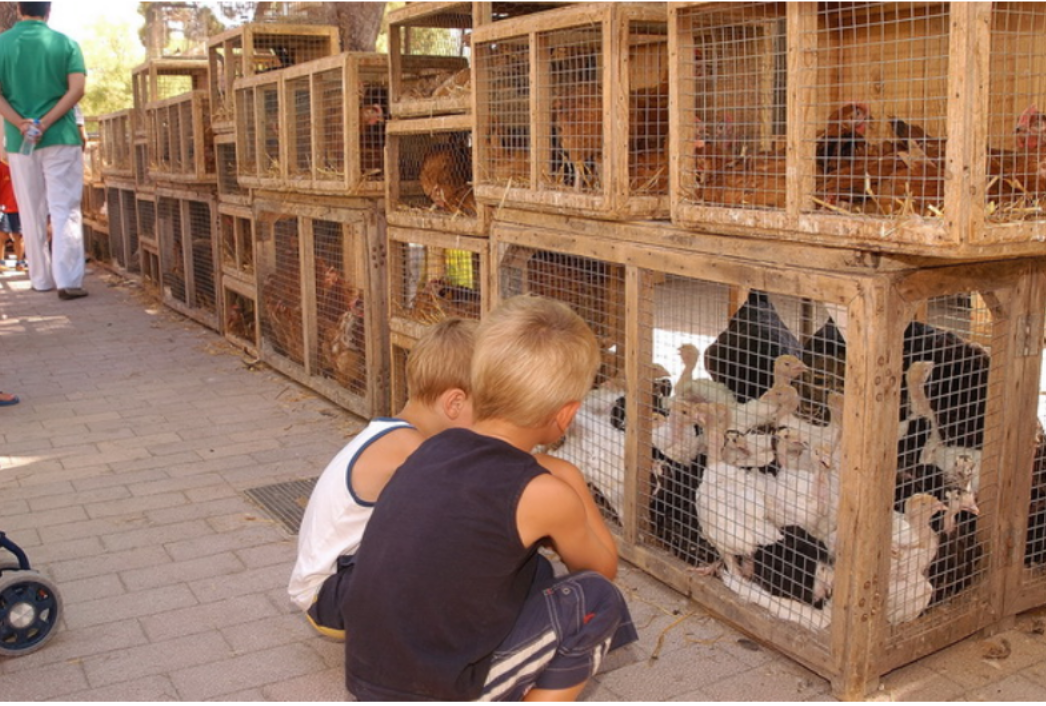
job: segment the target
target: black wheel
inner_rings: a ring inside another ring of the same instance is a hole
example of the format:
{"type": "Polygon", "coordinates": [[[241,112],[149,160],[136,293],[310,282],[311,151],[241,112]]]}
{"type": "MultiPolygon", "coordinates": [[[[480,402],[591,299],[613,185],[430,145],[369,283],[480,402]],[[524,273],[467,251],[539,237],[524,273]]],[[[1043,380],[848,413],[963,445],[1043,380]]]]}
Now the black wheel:
{"type": "Polygon", "coordinates": [[[16,656],[28,654],[44,646],[53,635],[60,616],[60,595],[56,586],[36,571],[6,571],[0,578],[0,656],[16,656]]]}

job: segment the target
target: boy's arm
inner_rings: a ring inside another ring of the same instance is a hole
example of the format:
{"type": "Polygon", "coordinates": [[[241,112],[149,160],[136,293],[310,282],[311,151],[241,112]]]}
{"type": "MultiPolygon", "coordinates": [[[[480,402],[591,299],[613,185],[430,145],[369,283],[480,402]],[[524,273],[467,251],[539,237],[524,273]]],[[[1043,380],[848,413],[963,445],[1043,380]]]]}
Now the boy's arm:
{"type": "Polygon", "coordinates": [[[553,547],[570,571],[593,570],[612,580],[616,576],[618,559],[613,539],[600,520],[602,531],[590,521],[585,502],[571,483],[553,474],[537,476],[525,488],[517,508],[517,526],[523,545],[529,546],[547,537],[551,540],[553,547]]]}
{"type": "Polygon", "coordinates": [[[596,503],[581,471],[573,464],[563,459],[546,454],[535,454],[536,458],[541,465],[552,474],[572,487],[581,500],[586,512],[586,521],[599,540],[612,552],[617,556],[617,548],[615,539],[607,526],[602,513],[596,503]]]}

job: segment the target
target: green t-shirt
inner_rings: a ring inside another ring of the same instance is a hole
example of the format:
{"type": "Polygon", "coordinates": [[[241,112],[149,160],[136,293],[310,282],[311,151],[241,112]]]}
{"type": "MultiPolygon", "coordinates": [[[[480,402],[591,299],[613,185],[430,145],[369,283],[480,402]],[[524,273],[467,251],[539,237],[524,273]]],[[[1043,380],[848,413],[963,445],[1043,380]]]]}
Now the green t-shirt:
{"type": "MultiPolygon", "coordinates": [[[[78,43],[63,34],[50,29],[45,22],[37,20],[22,20],[0,35],[0,93],[22,117],[40,119],[68,92],[68,74],[86,73],[83,56],[78,43]]],[[[56,145],[80,145],[81,141],[74,117],[74,111],[70,110],[44,133],[38,148],[56,145]]],[[[6,144],[8,152],[18,152],[22,143],[21,131],[15,125],[7,124],[5,128],[6,144]]]]}

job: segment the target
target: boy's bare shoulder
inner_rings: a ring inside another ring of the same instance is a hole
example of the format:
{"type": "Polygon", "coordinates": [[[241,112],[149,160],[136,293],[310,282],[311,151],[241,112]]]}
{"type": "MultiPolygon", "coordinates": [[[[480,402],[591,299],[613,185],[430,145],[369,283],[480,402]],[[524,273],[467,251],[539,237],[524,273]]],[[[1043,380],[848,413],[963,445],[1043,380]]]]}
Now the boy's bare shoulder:
{"type": "Polygon", "coordinates": [[[391,430],[369,444],[360,454],[353,467],[352,484],[354,493],[363,500],[370,502],[376,501],[385,485],[399,467],[424,441],[425,437],[415,427],[402,427],[391,430]]]}

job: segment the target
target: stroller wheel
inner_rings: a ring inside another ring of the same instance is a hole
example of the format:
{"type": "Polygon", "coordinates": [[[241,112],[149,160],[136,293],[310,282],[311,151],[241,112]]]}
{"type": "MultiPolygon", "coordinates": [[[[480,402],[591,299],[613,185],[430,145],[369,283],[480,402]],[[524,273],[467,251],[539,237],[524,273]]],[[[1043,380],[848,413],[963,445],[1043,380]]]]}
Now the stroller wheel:
{"type": "Polygon", "coordinates": [[[5,571],[0,577],[0,656],[16,656],[28,654],[44,646],[54,634],[60,614],[60,595],[56,586],[37,571],[5,571]]]}

